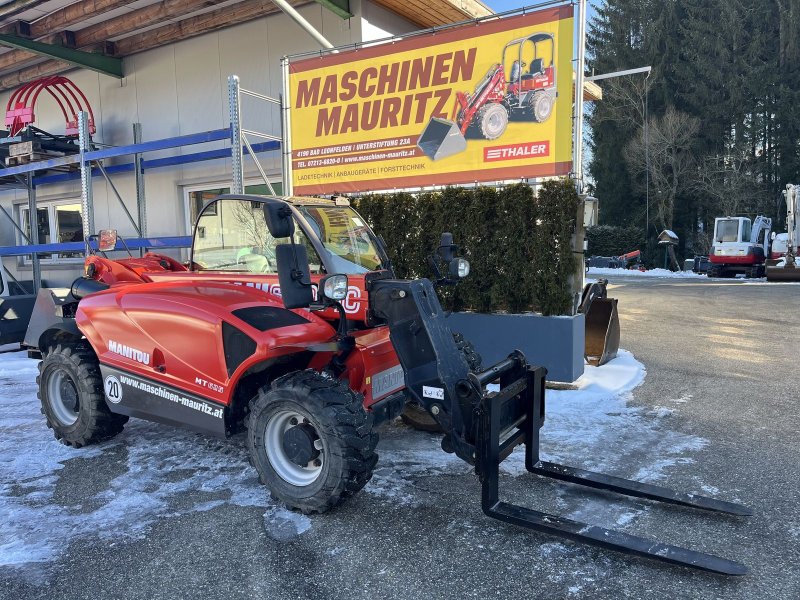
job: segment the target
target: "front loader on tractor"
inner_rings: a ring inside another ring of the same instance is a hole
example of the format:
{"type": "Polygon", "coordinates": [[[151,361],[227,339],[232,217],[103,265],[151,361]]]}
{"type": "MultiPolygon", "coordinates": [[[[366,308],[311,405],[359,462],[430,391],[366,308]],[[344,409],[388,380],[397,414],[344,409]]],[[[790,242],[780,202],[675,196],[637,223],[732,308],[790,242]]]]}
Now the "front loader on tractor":
{"type": "MultiPolygon", "coordinates": [[[[57,439],[77,448],[118,434],[130,416],[172,424],[223,437],[244,430],[252,465],[275,499],[305,513],[326,512],[366,486],[378,461],[376,424],[394,418],[411,399],[443,429],[442,448],[473,465],[482,486],[482,509],[488,516],[529,529],[656,560],[728,575],[744,575],[746,567],[722,558],[645,539],[506,503],[499,496],[499,466],[517,446],[524,446],[526,468],[531,473],[605,491],[736,515],[751,514],[743,506],[544,461],[539,456],[539,435],[545,419],[545,368],[530,365],[518,350],[488,369],[468,357],[451,331],[431,280],[395,280],[381,243],[351,207],[324,200],[233,195],[216,198],[203,209],[197,221],[189,267],[157,255],[114,261],[98,254],[87,258],[86,273],[66,291],[41,290],[25,342],[32,356],[42,357],[38,381],[42,410],[57,439]]],[[[453,282],[468,274],[467,262],[454,256],[452,238],[444,235],[438,256],[445,265],[436,283],[453,282]]]]}
{"type": "Polygon", "coordinates": [[[510,119],[541,123],[547,121],[552,113],[556,98],[555,42],[552,33],[536,33],[529,36],[509,41],[503,49],[500,63],[493,64],[477,85],[472,94],[457,92],[451,120],[433,117],[418,139],[418,148],[434,161],[466,150],[467,137],[494,140],[503,135],[510,119]],[[509,56],[513,60],[507,77],[506,66],[509,56]],[[523,59],[531,55],[529,64],[523,59]]]}

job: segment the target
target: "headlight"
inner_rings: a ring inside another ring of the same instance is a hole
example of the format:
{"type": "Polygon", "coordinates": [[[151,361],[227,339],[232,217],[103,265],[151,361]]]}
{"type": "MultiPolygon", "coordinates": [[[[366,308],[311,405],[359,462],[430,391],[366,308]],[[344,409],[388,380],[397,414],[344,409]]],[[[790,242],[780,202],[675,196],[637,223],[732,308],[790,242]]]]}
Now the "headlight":
{"type": "Polygon", "coordinates": [[[451,279],[462,279],[468,276],[470,271],[470,266],[468,261],[462,258],[458,258],[451,261],[449,269],[451,279]]]}
{"type": "Polygon", "coordinates": [[[335,275],[330,275],[323,280],[323,293],[326,298],[336,301],[341,301],[346,298],[348,289],[348,280],[347,275],[337,274],[335,275]]]}

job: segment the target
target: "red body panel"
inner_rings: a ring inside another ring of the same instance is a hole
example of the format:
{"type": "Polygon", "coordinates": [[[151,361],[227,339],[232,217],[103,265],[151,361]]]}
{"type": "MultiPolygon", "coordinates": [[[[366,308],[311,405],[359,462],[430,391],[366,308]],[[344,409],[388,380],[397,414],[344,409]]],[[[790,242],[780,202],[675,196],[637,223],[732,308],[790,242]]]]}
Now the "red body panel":
{"type": "Polygon", "coordinates": [[[755,265],[763,263],[763,257],[755,254],[751,254],[738,256],[714,255],[713,254],[709,256],[709,262],[713,264],[749,265],[755,265]]]}
{"type": "Polygon", "coordinates": [[[553,66],[545,68],[542,74],[531,77],[522,78],[519,82],[511,83],[508,87],[508,93],[517,95],[529,91],[544,89],[548,89],[554,87],[555,81],[555,70],[553,66]]]}
{"type": "Polygon", "coordinates": [[[265,305],[263,293],[247,287],[236,288],[213,283],[187,284],[122,285],[88,296],[80,302],[76,316],[77,325],[93,346],[101,362],[172,385],[228,405],[234,388],[230,384],[251,365],[269,358],[297,352],[297,347],[315,341],[319,343],[329,340],[334,334],[333,328],[325,321],[307,311],[295,311],[310,322],[260,332],[230,313],[235,309],[265,305]],[[221,331],[223,318],[258,342],[256,352],[241,364],[231,378],[227,376],[221,331]],[[110,341],[141,352],[149,358],[145,361],[125,357],[109,349],[110,341]],[[198,378],[207,384],[198,383],[198,378]]]}
{"type": "MultiPolygon", "coordinates": [[[[280,304],[280,289],[277,275],[214,271],[185,271],[181,272],[160,270],[142,274],[145,281],[162,282],[170,281],[177,282],[184,282],[190,279],[195,281],[229,283],[250,287],[261,291],[264,299],[280,304]]],[[[368,307],[364,276],[350,274],[348,278],[349,285],[347,298],[342,302],[349,319],[356,321],[365,321],[368,307]]],[[[331,320],[338,319],[338,312],[334,309],[316,313],[331,320]]],[[[318,283],[322,275],[311,275],[312,283],[318,283]]]]}
{"type": "Polygon", "coordinates": [[[148,280],[141,276],[146,273],[181,272],[187,272],[186,267],[170,257],[154,253],[147,253],[143,257],[113,260],[96,255],[89,256],[84,263],[87,269],[93,264],[94,274],[93,278],[109,285],[122,282],[134,282],[138,283],[148,280]]]}
{"type": "MultiPolygon", "coordinates": [[[[230,277],[224,282],[187,272],[161,278],[158,273],[150,272],[146,276],[160,281],[139,284],[121,282],[108,290],[89,295],[80,301],[76,317],[78,327],[90,342],[102,363],[229,405],[239,379],[252,366],[270,359],[303,351],[312,345],[325,343],[334,339],[336,329],[318,314],[304,309],[291,311],[307,319],[307,323],[259,331],[231,313],[237,309],[268,305],[283,308],[280,298],[269,286],[277,287],[276,276],[243,276],[239,285],[231,285],[230,277]],[[228,377],[222,339],[223,320],[234,326],[256,341],[257,350],[228,377]],[[254,277],[264,280],[262,289],[251,282],[254,277]]],[[[345,363],[351,388],[364,394],[367,408],[380,398],[372,398],[371,376],[400,364],[389,339],[388,327],[354,332],[356,347],[345,363]]],[[[332,357],[333,351],[317,351],[309,367],[322,369],[332,357]]]]}

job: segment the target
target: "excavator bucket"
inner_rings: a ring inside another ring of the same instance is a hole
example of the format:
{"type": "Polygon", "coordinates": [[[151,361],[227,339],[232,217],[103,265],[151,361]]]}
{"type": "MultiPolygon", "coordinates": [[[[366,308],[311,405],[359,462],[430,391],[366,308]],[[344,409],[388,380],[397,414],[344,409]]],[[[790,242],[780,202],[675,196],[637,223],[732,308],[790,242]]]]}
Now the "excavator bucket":
{"type": "Polygon", "coordinates": [[[463,152],[466,148],[467,143],[457,124],[450,120],[434,117],[429,122],[416,144],[424,154],[434,161],[463,152]]]}
{"type": "Polygon", "coordinates": [[[785,267],[767,267],[766,272],[766,277],[768,281],[785,282],[800,282],[800,268],[796,267],[785,267]]]}
{"type": "Polygon", "coordinates": [[[619,349],[620,335],[620,326],[617,305],[618,300],[613,298],[607,298],[606,291],[607,280],[601,279],[595,283],[585,285],[580,311],[585,314],[585,358],[590,365],[595,366],[603,365],[616,357],[619,349]]]}
{"type": "Polygon", "coordinates": [[[800,281],[800,268],[795,264],[785,264],[785,259],[780,261],[775,265],[771,265],[768,263],[766,267],[766,275],[767,281],[782,282],[796,282],[800,281]]]}
{"type": "Polygon", "coordinates": [[[620,333],[620,326],[616,299],[603,298],[594,300],[585,316],[585,357],[588,363],[593,366],[600,366],[615,358],[619,349],[620,333]]]}

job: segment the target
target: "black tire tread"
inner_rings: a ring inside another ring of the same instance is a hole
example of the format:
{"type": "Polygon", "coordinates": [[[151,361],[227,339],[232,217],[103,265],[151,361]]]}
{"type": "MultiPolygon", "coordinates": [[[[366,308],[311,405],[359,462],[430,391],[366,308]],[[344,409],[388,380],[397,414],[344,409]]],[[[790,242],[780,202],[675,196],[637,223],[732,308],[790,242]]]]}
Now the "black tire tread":
{"type": "Polygon", "coordinates": [[[378,434],[372,431],[373,416],[363,408],[363,396],[351,390],[345,381],[327,377],[312,369],[286,374],[263,387],[252,400],[247,418],[247,440],[251,463],[259,473],[260,482],[269,487],[268,479],[256,464],[254,440],[255,423],[259,415],[273,399],[270,393],[276,390],[289,391],[298,399],[305,399],[303,406],[311,412],[318,422],[326,435],[338,438],[342,452],[344,471],[341,477],[326,486],[311,498],[297,498],[285,497],[270,490],[272,498],[283,503],[289,508],[306,514],[323,513],[338,505],[363,488],[371,478],[378,459],[375,449],[378,442],[378,434]]]}
{"type": "Polygon", "coordinates": [[[79,448],[113,437],[122,431],[129,417],[112,413],[106,404],[102,379],[96,355],[87,342],[82,341],[62,342],[48,349],[43,359],[38,366],[39,373],[35,379],[38,387],[37,396],[41,403],[41,412],[46,418],[48,427],[53,430],[55,438],[66,445],[79,448]],[[42,374],[45,363],[56,355],[60,355],[74,366],[80,395],[80,415],[81,427],[79,431],[69,432],[60,424],[51,420],[45,408],[46,401],[42,391],[42,374]]]}

